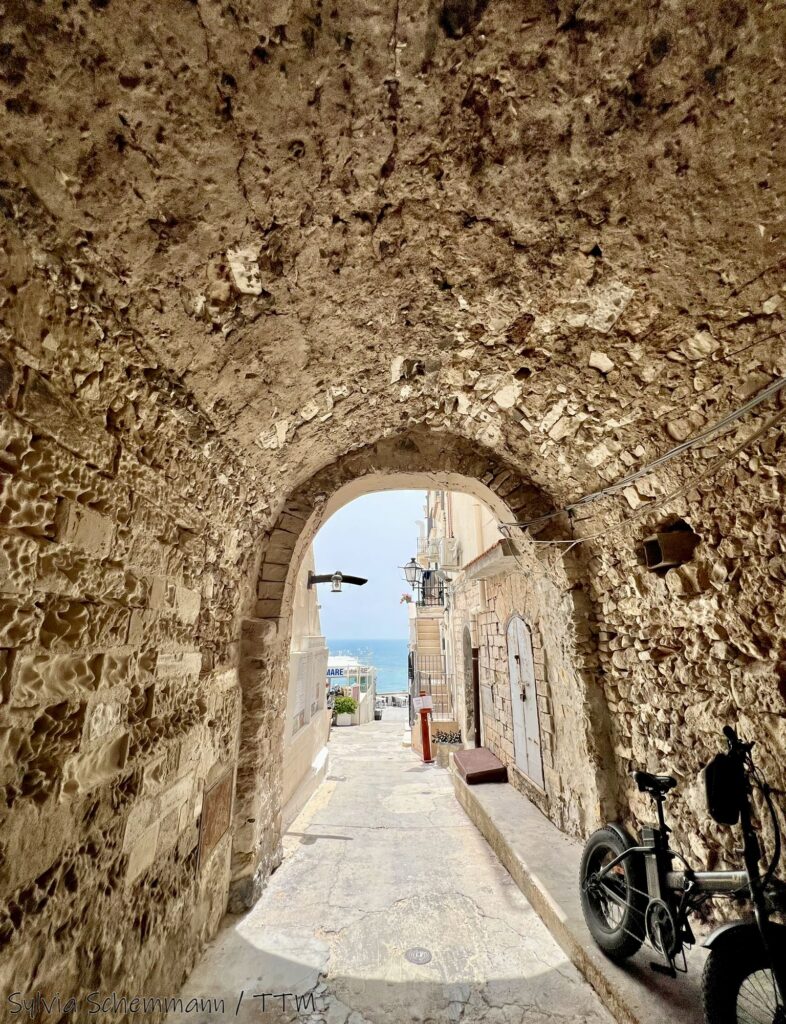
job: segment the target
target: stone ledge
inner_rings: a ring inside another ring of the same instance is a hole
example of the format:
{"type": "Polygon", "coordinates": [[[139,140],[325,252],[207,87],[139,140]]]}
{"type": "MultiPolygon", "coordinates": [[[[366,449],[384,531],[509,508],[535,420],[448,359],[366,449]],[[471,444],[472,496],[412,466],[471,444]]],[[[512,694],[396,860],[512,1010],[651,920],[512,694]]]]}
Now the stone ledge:
{"type": "Polygon", "coordinates": [[[649,950],[643,949],[623,967],[615,965],[597,949],[584,922],[579,901],[578,882],[582,844],[561,832],[528,800],[510,785],[491,784],[468,787],[453,769],[451,774],[457,799],[548,928],[565,953],[596,991],[604,1004],[620,1024],[699,1024],[702,1020],[700,983],[705,953],[701,947],[695,948],[688,957],[688,974],[672,979],[651,972],[649,950]]]}

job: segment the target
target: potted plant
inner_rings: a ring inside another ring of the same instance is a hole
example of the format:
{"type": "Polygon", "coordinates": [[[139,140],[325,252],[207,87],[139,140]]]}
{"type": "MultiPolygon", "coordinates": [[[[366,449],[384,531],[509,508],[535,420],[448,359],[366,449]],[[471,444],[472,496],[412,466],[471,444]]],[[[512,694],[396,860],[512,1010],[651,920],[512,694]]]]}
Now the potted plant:
{"type": "Polygon", "coordinates": [[[335,723],[339,726],[348,726],[352,724],[352,717],[357,710],[358,704],[354,698],[342,695],[335,698],[333,708],[335,716],[335,723]]]}

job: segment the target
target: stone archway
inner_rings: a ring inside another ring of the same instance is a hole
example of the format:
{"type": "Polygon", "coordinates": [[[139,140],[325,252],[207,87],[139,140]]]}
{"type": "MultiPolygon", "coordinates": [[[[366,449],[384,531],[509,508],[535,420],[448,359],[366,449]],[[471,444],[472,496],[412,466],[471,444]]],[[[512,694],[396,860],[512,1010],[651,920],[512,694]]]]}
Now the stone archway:
{"type": "MultiPolygon", "coordinates": [[[[282,754],[282,714],[286,691],[291,608],[299,566],[320,527],[340,508],[364,494],[386,490],[438,488],[469,493],[486,504],[503,523],[539,515],[554,509],[550,496],[529,480],[522,470],[475,442],[454,434],[428,432],[421,427],[351,451],[301,483],[290,496],[262,541],[256,571],[256,584],[241,629],[240,676],[242,695],[242,715],[235,803],[233,855],[229,910],[239,911],[254,904],[272,870],[280,864],[280,777],[282,754]]],[[[597,695],[588,723],[587,762],[613,772],[611,760],[597,753],[609,749],[608,723],[597,695]]],[[[587,607],[583,589],[578,606],[584,616],[587,607]]],[[[581,699],[588,708],[594,703],[584,693],[581,699]]],[[[576,594],[575,578],[569,588],[576,594]]]]}

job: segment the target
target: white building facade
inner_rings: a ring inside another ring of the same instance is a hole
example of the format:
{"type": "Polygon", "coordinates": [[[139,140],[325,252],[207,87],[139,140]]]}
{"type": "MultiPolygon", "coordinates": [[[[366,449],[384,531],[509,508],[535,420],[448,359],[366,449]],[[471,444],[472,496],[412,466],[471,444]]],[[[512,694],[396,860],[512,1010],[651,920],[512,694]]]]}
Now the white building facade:
{"type": "Polygon", "coordinates": [[[328,659],[328,648],[321,632],[317,588],[307,588],[308,573],[314,569],[313,551],[309,550],[298,575],[294,602],[290,656],[290,667],[284,738],[283,804],[282,817],[284,828],[291,822],[325,776],[328,762],[328,741],[331,713],[327,706],[325,681],[328,659]]]}
{"type": "Polygon", "coordinates": [[[549,583],[546,574],[522,573],[514,544],[504,536],[495,517],[483,503],[466,494],[441,490],[427,492],[425,515],[418,544],[417,561],[423,572],[410,606],[411,692],[432,691],[435,709],[432,736],[452,720],[464,746],[482,745],[492,751],[507,767],[509,779],[561,827],[577,832],[576,823],[593,822],[597,813],[597,795],[588,783],[585,797],[566,797],[559,777],[566,772],[581,779],[579,758],[586,755],[585,737],[587,714],[574,698],[578,687],[569,653],[557,639],[565,634],[565,619],[575,620],[575,610],[565,599],[565,593],[549,583]]]}

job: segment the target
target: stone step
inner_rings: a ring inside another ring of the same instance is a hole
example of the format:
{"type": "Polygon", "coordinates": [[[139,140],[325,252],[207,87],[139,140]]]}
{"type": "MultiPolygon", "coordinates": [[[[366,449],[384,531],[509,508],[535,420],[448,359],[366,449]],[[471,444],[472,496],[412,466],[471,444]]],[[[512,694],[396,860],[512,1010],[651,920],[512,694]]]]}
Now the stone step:
{"type": "Polygon", "coordinates": [[[579,870],[583,844],[565,835],[526,798],[511,785],[468,785],[452,764],[453,785],[458,800],[566,954],[596,991],[604,1004],[620,1024],[702,1024],[700,984],[706,950],[699,946],[687,953],[688,973],[672,979],[653,972],[648,964],[657,957],[647,946],[621,967],[607,959],[596,946],[584,921],[579,898],[579,870]]]}

